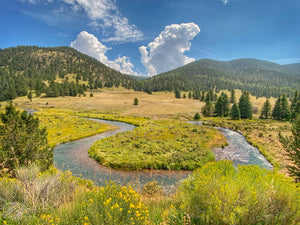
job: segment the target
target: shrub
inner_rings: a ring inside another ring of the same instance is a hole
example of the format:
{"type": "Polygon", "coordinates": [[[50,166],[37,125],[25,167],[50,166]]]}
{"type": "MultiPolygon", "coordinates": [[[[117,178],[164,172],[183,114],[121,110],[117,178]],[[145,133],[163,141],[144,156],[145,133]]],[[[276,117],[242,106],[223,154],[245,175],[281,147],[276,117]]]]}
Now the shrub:
{"type": "Polygon", "coordinates": [[[60,219],[61,223],[66,225],[70,224],[104,224],[108,225],[121,224],[127,225],[128,224],[145,224],[145,221],[149,218],[148,209],[141,202],[139,194],[135,192],[131,186],[121,186],[111,182],[104,187],[96,188],[86,192],[80,197],[72,207],[68,207],[55,214],[42,216],[40,220],[44,221],[55,220],[56,216],[60,219]]]}
{"type": "Polygon", "coordinates": [[[133,106],[134,105],[138,105],[139,101],[136,97],[134,100],[133,106]]]}
{"type": "Polygon", "coordinates": [[[291,180],[273,172],[262,169],[257,166],[240,166],[236,169],[230,161],[222,161],[215,163],[209,163],[205,166],[197,170],[184,182],[180,188],[179,195],[183,203],[181,207],[185,209],[195,224],[298,224],[300,221],[300,193],[295,184],[291,180]]]}
{"type": "Polygon", "coordinates": [[[149,182],[145,184],[142,188],[141,193],[144,196],[152,196],[159,195],[163,194],[163,190],[161,186],[155,181],[151,181],[153,182],[149,182]]]}
{"type": "Polygon", "coordinates": [[[195,120],[199,120],[201,117],[199,113],[197,112],[194,116],[193,120],[194,119],[195,120]]]}

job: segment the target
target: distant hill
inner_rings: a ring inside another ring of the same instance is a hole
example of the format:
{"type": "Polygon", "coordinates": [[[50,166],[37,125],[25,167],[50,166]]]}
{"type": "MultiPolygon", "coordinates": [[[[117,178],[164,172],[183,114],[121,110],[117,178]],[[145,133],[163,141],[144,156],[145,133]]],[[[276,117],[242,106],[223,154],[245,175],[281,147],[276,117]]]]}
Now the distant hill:
{"type": "Polygon", "coordinates": [[[281,93],[285,92],[289,97],[293,94],[295,90],[299,90],[300,84],[300,63],[296,64],[282,65],[266,61],[254,59],[241,59],[229,61],[219,61],[207,59],[203,59],[165,73],[150,78],[125,75],[106,66],[95,59],[79,52],[69,47],[61,47],[45,48],[33,46],[20,46],[12,48],[0,49],[0,101],[10,100],[22,96],[26,96],[31,89],[38,96],[44,93],[49,97],[64,96],[68,95],[73,96],[84,94],[85,91],[105,87],[122,86],[128,89],[134,89],[138,91],[144,91],[149,93],[157,91],[174,91],[177,89],[185,91],[191,91],[195,90],[206,91],[210,89],[216,89],[216,91],[226,89],[239,89],[249,91],[251,94],[259,96],[272,96],[276,97],[281,93]]]}
{"type": "Polygon", "coordinates": [[[64,47],[44,48],[33,46],[19,46],[14,48],[0,49],[0,101],[13,99],[19,96],[26,96],[29,90],[35,90],[37,94],[45,93],[49,96],[55,97],[61,95],[61,96],[68,95],[75,96],[84,92],[88,88],[92,89],[105,87],[120,86],[127,88],[133,88],[136,80],[128,76],[114,70],[106,66],[95,59],[81,53],[69,47],[64,47]]]}
{"type": "Polygon", "coordinates": [[[283,65],[282,68],[283,66],[283,71],[285,71],[292,74],[296,74],[295,75],[300,77],[300,63],[294,63],[296,64],[291,64],[283,65]]]}
{"type": "Polygon", "coordinates": [[[271,62],[254,59],[241,59],[229,61],[219,61],[207,59],[204,59],[191,63],[171,71],[164,73],[158,75],[145,80],[139,81],[136,87],[136,90],[153,91],[173,91],[177,89],[188,91],[196,89],[207,90],[214,87],[216,90],[231,89],[239,89],[249,91],[251,94],[259,96],[272,96],[276,97],[281,93],[285,92],[288,96],[293,94],[295,90],[299,90],[300,86],[300,76],[299,64],[281,65],[271,62]]]}

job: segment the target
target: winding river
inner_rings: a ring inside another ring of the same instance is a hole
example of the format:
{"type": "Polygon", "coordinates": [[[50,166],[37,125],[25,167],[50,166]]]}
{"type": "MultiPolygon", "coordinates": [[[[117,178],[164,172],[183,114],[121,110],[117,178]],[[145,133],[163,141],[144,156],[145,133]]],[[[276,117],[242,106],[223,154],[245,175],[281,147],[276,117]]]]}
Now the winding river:
{"type": "MultiPolygon", "coordinates": [[[[111,169],[100,165],[93,159],[89,157],[88,150],[95,141],[118,134],[119,133],[133,130],[135,126],[121,122],[111,121],[96,119],[91,119],[97,122],[108,124],[119,127],[117,130],[110,131],[74,141],[58,145],[54,149],[54,163],[57,168],[63,171],[65,170],[69,170],[76,176],[91,180],[97,185],[103,185],[110,180],[114,181],[119,184],[124,185],[129,184],[134,185],[138,188],[148,182],[155,180],[162,185],[168,190],[172,191],[178,185],[181,180],[186,179],[191,172],[187,171],[150,170],[136,171],[126,171],[111,169]]],[[[267,169],[272,169],[272,165],[262,156],[256,148],[249,144],[241,134],[231,130],[223,128],[217,128],[227,139],[229,145],[224,148],[218,148],[214,149],[214,153],[216,156],[216,160],[227,159],[233,161],[234,165],[241,164],[255,164],[267,169]]],[[[190,122],[196,124],[198,122],[190,122]]]]}

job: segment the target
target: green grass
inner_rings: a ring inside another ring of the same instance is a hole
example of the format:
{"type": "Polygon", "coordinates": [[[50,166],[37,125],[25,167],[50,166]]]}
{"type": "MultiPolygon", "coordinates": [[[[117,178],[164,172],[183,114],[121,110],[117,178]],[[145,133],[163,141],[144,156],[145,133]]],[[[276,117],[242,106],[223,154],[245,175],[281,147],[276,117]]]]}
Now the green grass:
{"type": "Polygon", "coordinates": [[[220,146],[225,143],[225,138],[217,131],[213,128],[197,126],[176,120],[154,120],[145,122],[131,132],[121,133],[113,137],[108,138],[95,142],[89,151],[90,156],[95,159],[101,164],[112,168],[128,170],[153,169],[171,169],[178,170],[182,169],[191,170],[204,165],[208,162],[214,161],[214,156],[211,150],[212,146],[220,146]]]}
{"type": "Polygon", "coordinates": [[[48,134],[48,141],[51,146],[54,146],[60,143],[68,142],[74,140],[104,132],[106,131],[115,129],[115,127],[107,124],[103,124],[84,118],[78,116],[74,116],[72,111],[66,110],[50,109],[46,109],[42,108],[44,109],[39,109],[39,111],[35,113],[40,120],[42,126],[46,126],[48,134]]]}

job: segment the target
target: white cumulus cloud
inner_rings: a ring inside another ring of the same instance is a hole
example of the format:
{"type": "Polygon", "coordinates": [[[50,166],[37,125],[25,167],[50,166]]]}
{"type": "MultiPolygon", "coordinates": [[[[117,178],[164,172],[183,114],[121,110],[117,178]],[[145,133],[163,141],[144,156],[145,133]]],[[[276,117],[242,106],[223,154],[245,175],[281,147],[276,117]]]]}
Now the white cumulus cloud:
{"type": "Polygon", "coordinates": [[[181,24],[173,24],[165,27],[165,28],[153,42],[150,42],[147,46],[141,46],[139,49],[141,55],[141,59],[143,64],[146,68],[149,77],[184,65],[191,62],[196,60],[193,58],[187,57],[184,53],[190,50],[191,45],[191,41],[200,31],[198,25],[194,23],[183,23],[181,24]]]}
{"type": "Polygon", "coordinates": [[[229,0],[220,0],[222,1],[224,5],[228,3],[229,0]]]}
{"type": "Polygon", "coordinates": [[[97,37],[85,31],[83,31],[79,33],[77,37],[70,45],[73,48],[96,59],[109,67],[121,72],[122,73],[134,75],[138,75],[137,73],[133,71],[133,64],[131,63],[129,58],[125,56],[120,56],[116,59],[112,61],[107,58],[106,53],[110,48],[109,48],[98,41],[97,37]]]}
{"type": "Polygon", "coordinates": [[[116,6],[115,1],[111,0],[62,0],[63,2],[72,6],[74,11],[78,11],[80,9],[84,10],[92,21],[91,25],[104,28],[104,29],[111,28],[114,30],[114,35],[103,40],[105,41],[113,41],[124,42],[137,41],[143,39],[143,33],[139,30],[137,28],[134,24],[130,24],[127,18],[123,16],[116,6]]]}

